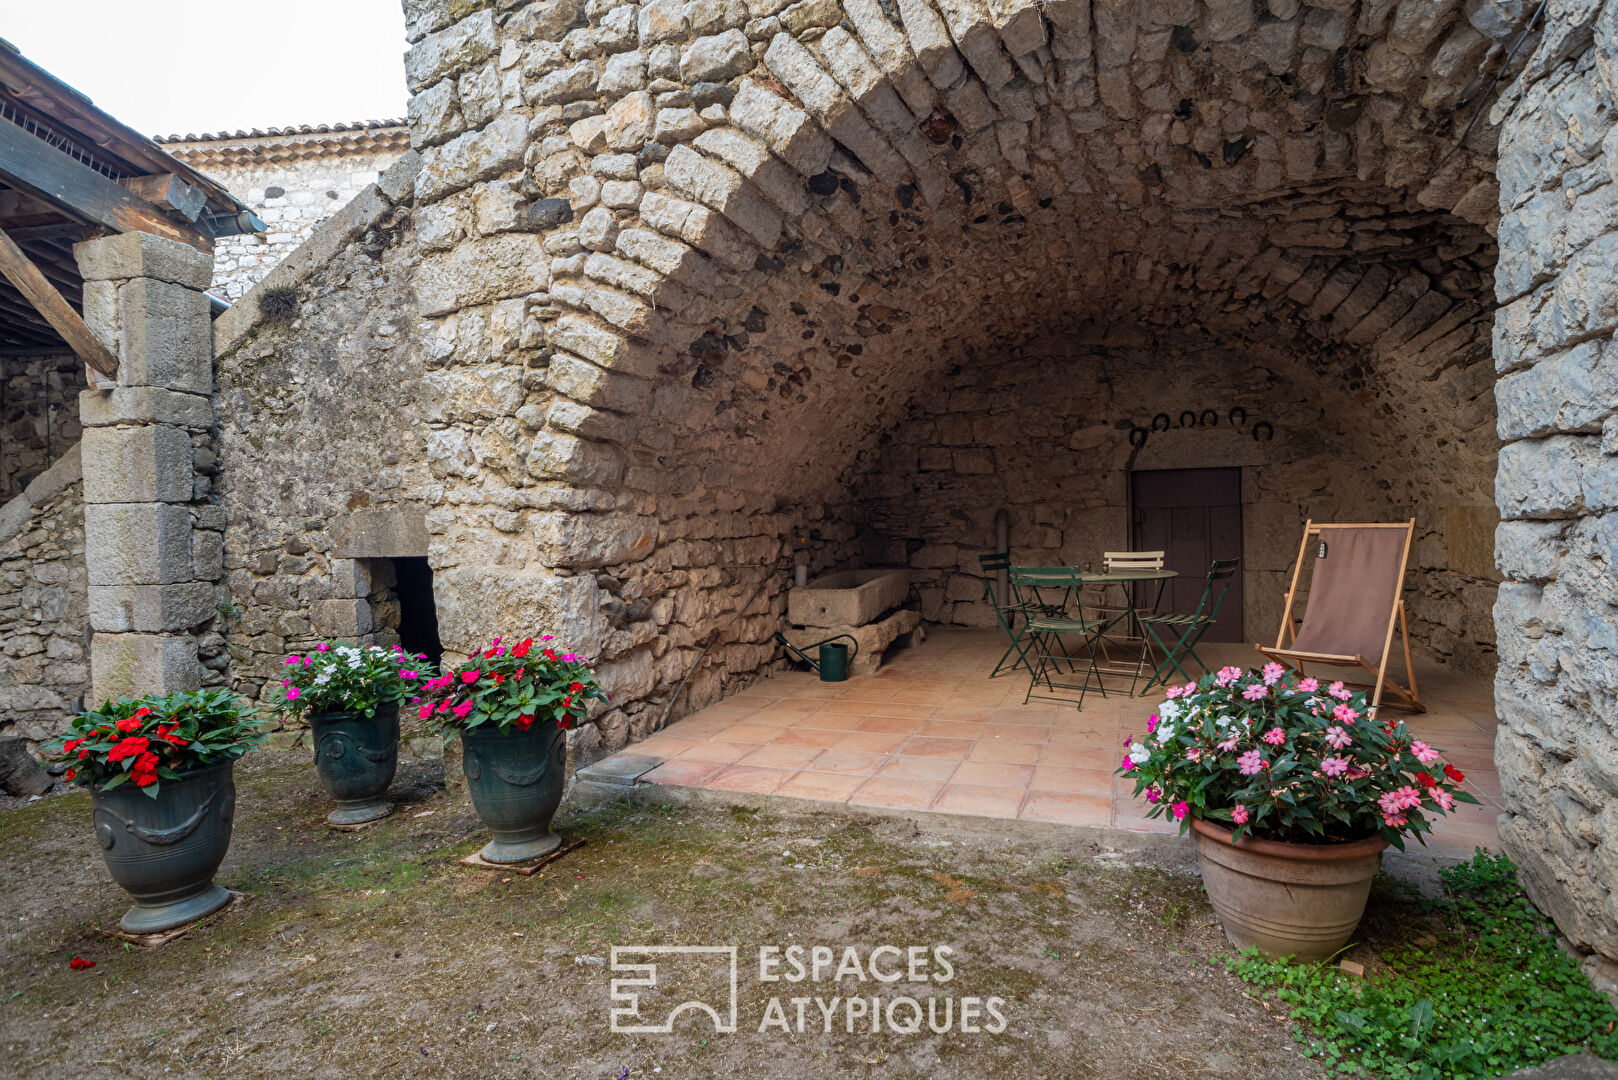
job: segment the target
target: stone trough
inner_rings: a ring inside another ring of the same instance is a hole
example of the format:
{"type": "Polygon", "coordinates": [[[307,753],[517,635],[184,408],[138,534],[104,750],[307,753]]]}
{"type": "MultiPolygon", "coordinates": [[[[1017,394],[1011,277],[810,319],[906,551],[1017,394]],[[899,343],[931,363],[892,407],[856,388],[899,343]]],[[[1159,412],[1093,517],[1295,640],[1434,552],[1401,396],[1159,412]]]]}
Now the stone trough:
{"type": "Polygon", "coordinates": [[[795,647],[804,648],[839,634],[848,634],[858,642],[858,650],[849,667],[852,675],[874,674],[880,667],[884,651],[903,636],[911,646],[920,644],[925,636],[919,611],[899,609],[909,593],[909,570],[901,568],[853,570],[824,575],[788,592],[788,619],[793,624],[784,635],[795,647]]]}

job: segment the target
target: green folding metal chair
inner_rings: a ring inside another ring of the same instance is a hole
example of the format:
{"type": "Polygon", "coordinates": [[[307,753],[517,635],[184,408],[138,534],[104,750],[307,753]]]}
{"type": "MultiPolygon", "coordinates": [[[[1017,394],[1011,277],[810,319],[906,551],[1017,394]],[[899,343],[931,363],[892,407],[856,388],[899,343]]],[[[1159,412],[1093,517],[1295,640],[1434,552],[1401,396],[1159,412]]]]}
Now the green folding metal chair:
{"type": "Polygon", "coordinates": [[[1038,603],[1026,600],[1009,577],[1010,564],[1009,553],[992,552],[978,555],[978,560],[983,571],[985,598],[991,602],[999,624],[1008,637],[1010,644],[988,677],[993,678],[1002,673],[1002,667],[1008,673],[1015,670],[1020,666],[1032,671],[1022,640],[1029,618],[1048,613],[1038,603]],[[996,578],[1000,571],[1008,571],[1007,596],[999,596],[994,586],[996,578]],[[1008,667],[1007,662],[1015,652],[1017,658],[1008,667]]]}
{"type": "Polygon", "coordinates": [[[1192,680],[1181,664],[1182,659],[1192,660],[1206,672],[1211,669],[1194,653],[1194,647],[1214,622],[1235,576],[1239,560],[1213,560],[1205,587],[1194,614],[1141,614],[1137,618],[1158,648],[1164,652],[1164,658],[1141,692],[1146,693],[1155,685],[1165,684],[1170,668],[1188,682],[1192,680]],[[1176,635],[1172,647],[1159,632],[1160,627],[1167,634],[1176,635]]]}
{"type": "Polygon", "coordinates": [[[1096,663],[1099,637],[1107,625],[1105,620],[1083,618],[1082,612],[1076,617],[1065,614],[1065,601],[1075,596],[1083,581],[1083,572],[1069,568],[1034,568],[1012,567],[1008,576],[1020,595],[1039,597],[1042,589],[1062,589],[1063,604],[1060,610],[1045,600],[1036,601],[1045,611],[1028,616],[1023,635],[1029,646],[1024,658],[1029,660],[1030,682],[1024,703],[1036,698],[1034,689],[1042,683],[1050,694],[1037,696],[1037,700],[1052,700],[1082,706],[1086,693],[1093,689],[1106,696],[1106,690],[1096,663]],[[1081,659],[1087,664],[1081,683],[1056,682],[1064,662],[1070,674],[1078,674],[1081,659]],[[1074,635],[1083,639],[1085,657],[1076,656],[1064,646],[1063,637],[1074,635]],[[1078,702],[1058,694],[1060,690],[1079,691],[1078,702]]]}

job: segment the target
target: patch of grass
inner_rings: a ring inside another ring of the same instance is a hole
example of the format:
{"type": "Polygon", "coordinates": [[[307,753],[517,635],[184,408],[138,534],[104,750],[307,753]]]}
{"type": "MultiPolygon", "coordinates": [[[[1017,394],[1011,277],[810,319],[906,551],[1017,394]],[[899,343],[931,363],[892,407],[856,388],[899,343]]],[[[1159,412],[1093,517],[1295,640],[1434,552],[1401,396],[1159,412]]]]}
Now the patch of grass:
{"type": "Polygon", "coordinates": [[[258,296],[259,311],[267,322],[278,325],[290,323],[297,316],[300,301],[297,289],[291,286],[275,286],[266,289],[258,296]]]}
{"type": "Polygon", "coordinates": [[[1244,981],[1269,989],[1302,1025],[1293,1032],[1336,1073],[1433,1080],[1494,1077],[1565,1054],[1589,1052],[1608,1059],[1618,1057],[1618,1013],[1591,986],[1575,961],[1558,947],[1553,929],[1519,889],[1511,860],[1479,850],[1471,861],[1443,871],[1444,897],[1419,905],[1435,930],[1382,952],[1384,965],[1360,980],[1326,965],[1295,965],[1262,959],[1253,951],[1225,963],[1244,981]]]}

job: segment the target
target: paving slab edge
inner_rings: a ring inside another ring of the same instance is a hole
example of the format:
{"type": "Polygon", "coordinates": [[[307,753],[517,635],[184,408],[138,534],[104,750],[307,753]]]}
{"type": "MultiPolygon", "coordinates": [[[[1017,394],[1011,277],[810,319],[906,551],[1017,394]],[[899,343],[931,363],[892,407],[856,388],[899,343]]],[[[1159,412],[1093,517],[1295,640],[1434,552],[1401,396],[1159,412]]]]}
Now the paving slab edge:
{"type": "MultiPolygon", "coordinates": [[[[735,806],[799,813],[842,813],[907,822],[926,832],[945,836],[1046,842],[1059,849],[1082,844],[1096,849],[1150,857],[1163,869],[1195,873],[1195,850],[1189,836],[1096,826],[1081,826],[1021,819],[1001,819],[931,810],[922,811],[855,803],[836,803],[793,796],[728,791],[681,785],[642,783],[607,783],[576,775],[566,794],[564,805],[573,811],[592,808],[616,801],[669,804],[708,809],[724,809],[735,806]]],[[[1438,891],[1438,869],[1464,861],[1458,857],[1389,848],[1383,854],[1382,871],[1399,880],[1415,884],[1428,896],[1438,891]]]]}

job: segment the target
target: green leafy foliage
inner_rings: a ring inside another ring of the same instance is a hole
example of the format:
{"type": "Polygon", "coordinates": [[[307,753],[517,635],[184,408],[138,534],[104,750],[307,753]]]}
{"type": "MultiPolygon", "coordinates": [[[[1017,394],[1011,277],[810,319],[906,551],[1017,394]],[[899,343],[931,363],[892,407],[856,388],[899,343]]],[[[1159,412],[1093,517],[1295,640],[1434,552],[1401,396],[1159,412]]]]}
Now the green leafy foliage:
{"type": "Polygon", "coordinates": [[[1591,986],[1575,961],[1558,947],[1553,929],[1519,889],[1511,860],[1478,850],[1471,861],[1444,871],[1445,897],[1421,906],[1439,925],[1425,948],[1406,942],[1381,953],[1382,964],[1361,980],[1328,965],[1298,965],[1262,959],[1255,950],[1226,962],[1246,982],[1271,989],[1298,1023],[1293,1034],[1336,1073],[1417,1080],[1463,1080],[1494,1077],[1572,1052],[1618,1059],[1618,1012],[1591,986]]]}
{"type": "Polygon", "coordinates": [[[526,638],[513,647],[504,647],[496,637],[490,647],[423,685],[419,717],[439,724],[448,739],[458,732],[486,725],[526,730],[537,721],[550,721],[565,729],[586,717],[589,701],[607,698],[585,658],[572,653],[562,653],[550,645],[550,634],[538,639],[526,638]]]}
{"type": "Polygon", "coordinates": [[[1119,769],[1135,781],[1135,795],[1147,798],[1147,817],[1172,816],[1185,832],[1193,818],[1231,827],[1234,840],[1248,836],[1295,843],[1351,842],[1377,835],[1403,850],[1405,834],[1422,839],[1433,817],[1477,799],[1457,787],[1465,776],[1440,760],[1440,752],[1412,737],[1402,721],[1371,714],[1365,693],[1352,691],[1338,681],[1327,686],[1271,663],[1260,672],[1230,666],[1180,687],[1170,687],[1140,741],[1126,740],[1128,749],[1119,769]]]}
{"type": "Polygon", "coordinates": [[[237,757],[263,740],[267,724],[248,704],[228,689],[186,691],[109,702],[77,715],[67,732],[44,747],[71,766],[65,778],[109,790],[132,781],[147,795],[156,799],[163,780],[178,779],[180,773],[237,757]]]}

